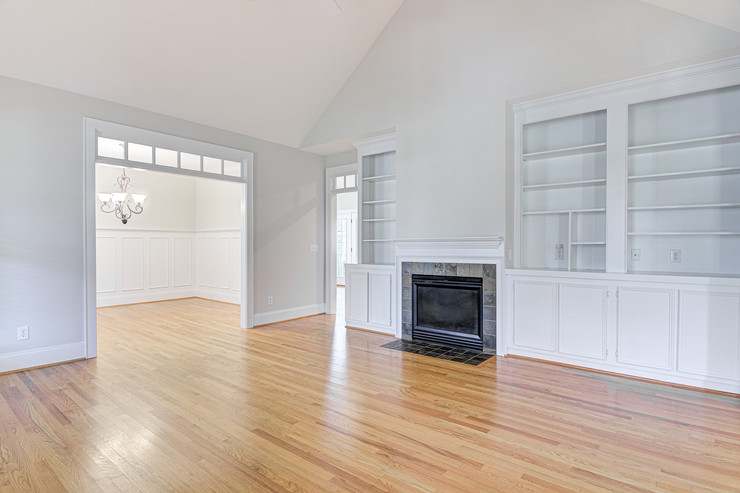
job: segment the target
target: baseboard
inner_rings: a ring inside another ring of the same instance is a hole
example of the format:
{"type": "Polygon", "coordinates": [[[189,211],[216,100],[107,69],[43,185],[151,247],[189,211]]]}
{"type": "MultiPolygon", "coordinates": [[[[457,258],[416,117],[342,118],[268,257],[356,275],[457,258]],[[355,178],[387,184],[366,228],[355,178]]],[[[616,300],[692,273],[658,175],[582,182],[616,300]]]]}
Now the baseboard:
{"type": "Polygon", "coordinates": [[[77,343],[34,349],[0,355],[0,373],[9,372],[54,364],[67,361],[85,359],[85,343],[81,341],[77,343]]]}
{"type": "Polygon", "coordinates": [[[169,289],[140,291],[120,294],[113,294],[99,293],[97,296],[97,308],[113,306],[142,303],[194,297],[196,296],[197,290],[190,286],[179,289],[169,289]]]}
{"type": "Polygon", "coordinates": [[[199,287],[195,289],[195,297],[216,301],[240,305],[241,303],[241,294],[239,291],[227,290],[229,291],[199,287]]]}
{"type": "Polygon", "coordinates": [[[306,306],[254,314],[254,324],[255,326],[275,323],[320,314],[325,313],[325,304],[320,304],[308,305],[306,306]]]}

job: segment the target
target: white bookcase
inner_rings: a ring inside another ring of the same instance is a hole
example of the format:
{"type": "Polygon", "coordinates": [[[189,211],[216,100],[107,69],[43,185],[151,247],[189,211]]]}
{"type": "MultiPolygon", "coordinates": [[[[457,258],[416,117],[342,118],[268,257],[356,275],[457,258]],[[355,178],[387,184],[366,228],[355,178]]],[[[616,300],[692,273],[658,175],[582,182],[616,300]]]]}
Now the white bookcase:
{"type": "Polygon", "coordinates": [[[740,86],[730,87],[630,105],[629,109],[628,176],[628,248],[630,272],[698,274],[717,276],[740,276],[740,86]]]}
{"type": "Polygon", "coordinates": [[[525,125],[522,132],[521,185],[521,245],[523,267],[575,271],[605,271],[606,163],[606,111],[595,112],[554,119],[525,125]]]}
{"type": "Polygon", "coordinates": [[[362,210],[361,214],[362,230],[362,264],[378,264],[389,265],[394,263],[394,252],[393,241],[395,237],[396,215],[396,199],[395,150],[362,157],[361,173],[362,187],[361,196],[362,210]]]}
{"type": "Polygon", "coordinates": [[[506,353],[740,394],[740,113],[740,56],[526,102],[514,105],[514,175],[515,187],[513,267],[506,270],[506,353]]]}

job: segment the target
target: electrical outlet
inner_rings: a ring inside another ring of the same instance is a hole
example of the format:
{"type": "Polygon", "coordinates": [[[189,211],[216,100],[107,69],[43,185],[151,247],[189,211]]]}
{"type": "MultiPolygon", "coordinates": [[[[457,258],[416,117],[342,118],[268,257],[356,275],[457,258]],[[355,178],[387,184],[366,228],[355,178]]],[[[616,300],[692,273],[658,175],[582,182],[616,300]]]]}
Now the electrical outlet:
{"type": "Polygon", "coordinates": [[[273,298],[272,296],[268,296],[267,301],[268,306],[274,305],[273,304],[273,298]]]}
{"type": "Polygon", "coordinates": [[[556,244],[555,249],[555,259],[558,260],[564,260],[564,245],[562,244],[556,244]]]}
{"type": "Polygon", "coordinates": [[[29,337],[29,326],[21,326],[17,327],[17,340],[27,340],[29,337]]]}
{"type": "Polygon", "coordinates": [[[313,253],[317,253],[318,251],[318,245],[316,244],[311,244],[310,247],[310,252],[313,253]]]}
{"type": "Polygon", "coordinates": [[[639,249],[632,249],[631,252],[631,260],[634,261],[640,261],[641,257],[641,250],[639,249]]]}
{"type": "Polygon", "coordinates": [[[680,263],[681,261],[681,250],[679,249],[671,249],[670,252],[670,262],[673,263],[680,263]]]}

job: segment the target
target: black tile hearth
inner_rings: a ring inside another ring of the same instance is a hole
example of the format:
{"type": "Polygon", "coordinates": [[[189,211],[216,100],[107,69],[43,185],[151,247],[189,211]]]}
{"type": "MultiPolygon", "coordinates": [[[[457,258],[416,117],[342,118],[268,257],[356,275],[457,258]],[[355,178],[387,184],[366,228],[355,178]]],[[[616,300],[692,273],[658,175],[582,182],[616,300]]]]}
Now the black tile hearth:
{"type": "Polygon", "coordinates": [[[476,366],[492,357],[493,355],[474,350],[456,347],[446,346],[432,343],[409,341],[398,339],[380,346],[382,347],[447,360],[476,366]]]}

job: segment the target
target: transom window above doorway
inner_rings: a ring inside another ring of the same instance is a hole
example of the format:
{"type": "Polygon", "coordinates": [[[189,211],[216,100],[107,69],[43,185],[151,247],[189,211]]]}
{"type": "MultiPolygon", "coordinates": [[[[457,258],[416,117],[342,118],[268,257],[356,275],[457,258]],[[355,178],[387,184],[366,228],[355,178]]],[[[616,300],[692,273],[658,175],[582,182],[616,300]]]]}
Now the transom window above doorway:
{"type": "Polygon", "coordinates": [[[335,191],[348,191],[351,189],[356,189],[357,185],[356,180],[356,174],[352,173],[353,174],[349,174],[335,177],[335,191]]]}
{"type": "Polygon", "coordinates": [[[164,167],[195,171],[224,176],[243,178],[243,166],[241,162],[233,161],[211,156],[191,153],[138,143],[98,136],[96,143],[96,153],[97,157],[122,160],[164,167]]]}

